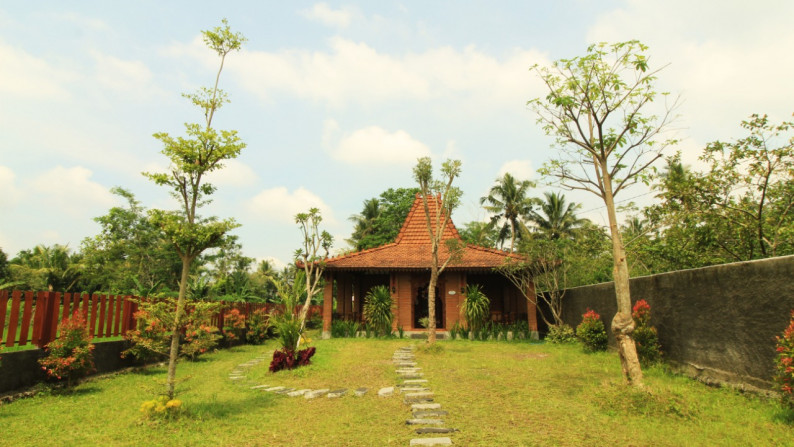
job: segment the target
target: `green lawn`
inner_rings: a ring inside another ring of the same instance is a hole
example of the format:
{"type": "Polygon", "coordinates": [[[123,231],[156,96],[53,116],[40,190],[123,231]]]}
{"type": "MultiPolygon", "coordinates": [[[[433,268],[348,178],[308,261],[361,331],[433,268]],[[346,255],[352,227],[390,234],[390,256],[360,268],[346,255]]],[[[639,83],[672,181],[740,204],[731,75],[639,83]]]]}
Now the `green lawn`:
{"type": "MultiPolygon", "coordinates": [[[[398,383],[390,357],[395,349],[418,340],[316,340],[317,353],[310,367],[274,374],[267,372],[267,361],[247,370],[246,381],[234,382],[227,378],[236,365],[273,350],[275,345],[237,347],[207,356],[204,361],[180,363],[178,375],[186,380],[181,383],[179,398],[184,401],[188,413],[178,420],[164,423],[142,421],[138,410],[141,402],[154,397],[166,375],[161,367],[89,381],[79,386],[73,393],[44,395],[0,406],[0,445],[197,445],[354,446],[407,445],[416,434],[404,423],[411,413],[398,395],[387,398],[376,397],[378,388],[398,383]],[[293,388],[371,388],[364,397],[303,399],[286,397],[249,389],[255,384],[281,385],[293,388]]],[[[629,390],[621,384],[618,357],[613,353],[584,355],[578,347],[523,343],[440,341],[438,350],[417,349],[417,360],[436,395],[436,401],[450,412],[446,425],[462,430],[451,436],[456,445],[477,446],[564,445],[794,445],[794,428],[790,417],[777,403],[723,389],[715,389],[653,368],[646,372],[648,392],[629,390]]]]}

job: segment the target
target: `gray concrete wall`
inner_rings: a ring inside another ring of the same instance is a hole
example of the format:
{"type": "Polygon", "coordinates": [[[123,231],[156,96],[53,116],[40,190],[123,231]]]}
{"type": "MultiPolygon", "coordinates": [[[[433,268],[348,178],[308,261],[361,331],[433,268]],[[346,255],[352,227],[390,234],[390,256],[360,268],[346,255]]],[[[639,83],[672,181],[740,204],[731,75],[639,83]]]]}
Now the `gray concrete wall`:
{"type": "MultiPolygon", "coordinates": [[[[774,337],[780,334],[788,324],[790,313],[794,306],[794,255],[776,258],[708,267],[635,278],[631,280],[632,303],[644,298],[651,306],[651,322],[657,329],[666,360],[682,369],[689,374],[707,382],[734,383],[769,390],[774,370],[775,344],[774,337]]],[[[568,289],[564,301],[563,319],[574,328],[581,320],[581,316],[588,307],[600,313],[607,327],[616,311],[613,282],[568,289]]],[[[610,344],[614,347],[614,339],[610,333],[610,344]]]]}
{"type": "MultiPolygon", "coordinates": [[[[0,394],[32,386],[47,379],[46,374],[38,363],[38,359],[45,356],[45,352],[39,348],[31,350],[0,353],[1,360],[0,371],[0,394]]],[[[133,366],[137,364],[133,357],[122,359],[119,354],[129,347],[127,341],[96,342],[93,357],[97,373],[111,372],[126,367],[133,366]]]]}

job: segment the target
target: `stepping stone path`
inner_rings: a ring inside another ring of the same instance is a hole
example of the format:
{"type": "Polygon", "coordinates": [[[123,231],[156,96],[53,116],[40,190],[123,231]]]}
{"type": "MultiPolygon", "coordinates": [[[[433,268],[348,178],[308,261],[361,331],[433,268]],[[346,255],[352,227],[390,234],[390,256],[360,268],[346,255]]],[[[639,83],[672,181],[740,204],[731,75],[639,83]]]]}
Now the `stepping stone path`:
{"type": "MultiPolygon", "coordinates": [[[[429,387],[428,380],[423,377],[422,368],[417,366],[412,346],[398,348],[394,353],[392,360],[402,383],[392,386],[379,389],[377,393],[378,397],[389,397],[397,393],[402,395],[404,403],[411,406],[412,417],[406,420],[407,425],[416,426],[415,432],[420,435],[432,435],[453,433],[460,430],[453,428],[444,427],[444,416],[448,415],[448,411],[442,410],[441,404],[434,403],[434,394],[429,387]]],[[[292,397],[303,397],[308,400],[324,396],[328,398],[341,398],[350,392],[347,388],[337,389],[298,389],[260,384],[249,387],[252,389],[292,397]]],[[[235,382],[247,379],[245,370],[268,360],[264,355],[239,365],[229,374],[228,379],[235,382]]],[[[441,446],[452,445],[452,440],[448,437],[425,437],[410,439],[410,446],[441,446]]],[[[353,391],[352,395],[358,397],[364,396],[370,389],[361,386],[353,391]]]]}
{"type": "MultiPolygon", "coordinates": [[[[399,393],[403,395],[403,401],[411,406],[412,418],[406,420],[406,425],[417,426],[416,433],[421,435],[446,434],[458,431],[457,429],[444,427],[443,417],[449,415],[447,411],[441,409],[441,404],[434,403],[434,394],[428,386],[428,380],[424,378],[420,368],[415,361],[413,347],[403,347],[396,350],[393,356],[393,361],[398,375],[402,379],[402,383],[395,386],[399,393]]],[[[410,441],[410,446],[434,446],[453,445],[450,437],[425,437],[423,438],[415,438],[410,441]]]]}

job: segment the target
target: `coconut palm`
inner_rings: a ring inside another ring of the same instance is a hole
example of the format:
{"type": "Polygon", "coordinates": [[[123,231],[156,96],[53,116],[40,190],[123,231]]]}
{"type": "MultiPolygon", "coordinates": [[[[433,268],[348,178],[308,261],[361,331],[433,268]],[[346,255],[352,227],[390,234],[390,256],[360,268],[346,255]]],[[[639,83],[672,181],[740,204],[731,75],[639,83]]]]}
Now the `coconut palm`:
{"type": "Polygon", "coordinates": [[[361,242],[364,237],[374,232],[375,229],[374,224],[380,214],[380,202],[376,197],[363,202],[364,206],[361,214],[353,215],[348,219],[354,223],[354,230],[351,238],[346,241],[357,250],[362,249],[361,242]]]}
{"type": "Polygon", "coordinates": [[[510,250],[513,252],[516,238],[519,234],[520,218],[531,213],[533,204],[531,199],[527,197],[528,190],[535,186],[533,182],[527,180],[519,181],[509,173],[505,173],[503,177],[496,180],[496,184],[491,188],[487,196],[481,197],[480,202],[486,211],[493,214],[489,223],[493,228],[501,223],[498,239],[502,248],[508,235],[511,237],[510,250]]]}
{"type": "Polygon", "coordinates": [[[583,225],[586,219],[580,219],[574,214],[582,205],[574,203],[566,203],[564,194],[559,194],[552,192],[544,193],[545,200],[539,200],[539,212],[532,211],[529,215],[530,220],[536,225],[540,233],[545,234],[548,239],[554,240],[564,237],[569,236],[573,230],[583,225]]]}

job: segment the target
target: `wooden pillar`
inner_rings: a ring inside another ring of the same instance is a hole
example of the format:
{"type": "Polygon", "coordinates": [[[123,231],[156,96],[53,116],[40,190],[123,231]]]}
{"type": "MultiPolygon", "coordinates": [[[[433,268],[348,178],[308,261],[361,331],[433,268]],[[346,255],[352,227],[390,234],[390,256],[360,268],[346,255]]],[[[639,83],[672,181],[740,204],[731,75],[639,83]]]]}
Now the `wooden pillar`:
{"type": "Polygon", "coordinates": [[[400,316],[400,305],[397,293],[397,283],[398,281],[396,273],[390,272],[389,290],[392,302],[393,313],[392,328],[392,332],[396,332],[398,331],[400,316]]]}
{"type": "Polygon", "coordinates": [[[333,307],[333,296],[334,276],[326,272],[325,277],[325,284],[323,290],[323,327],[322,338],[327,339],[331,337],[331,331],[333,307]]]}

